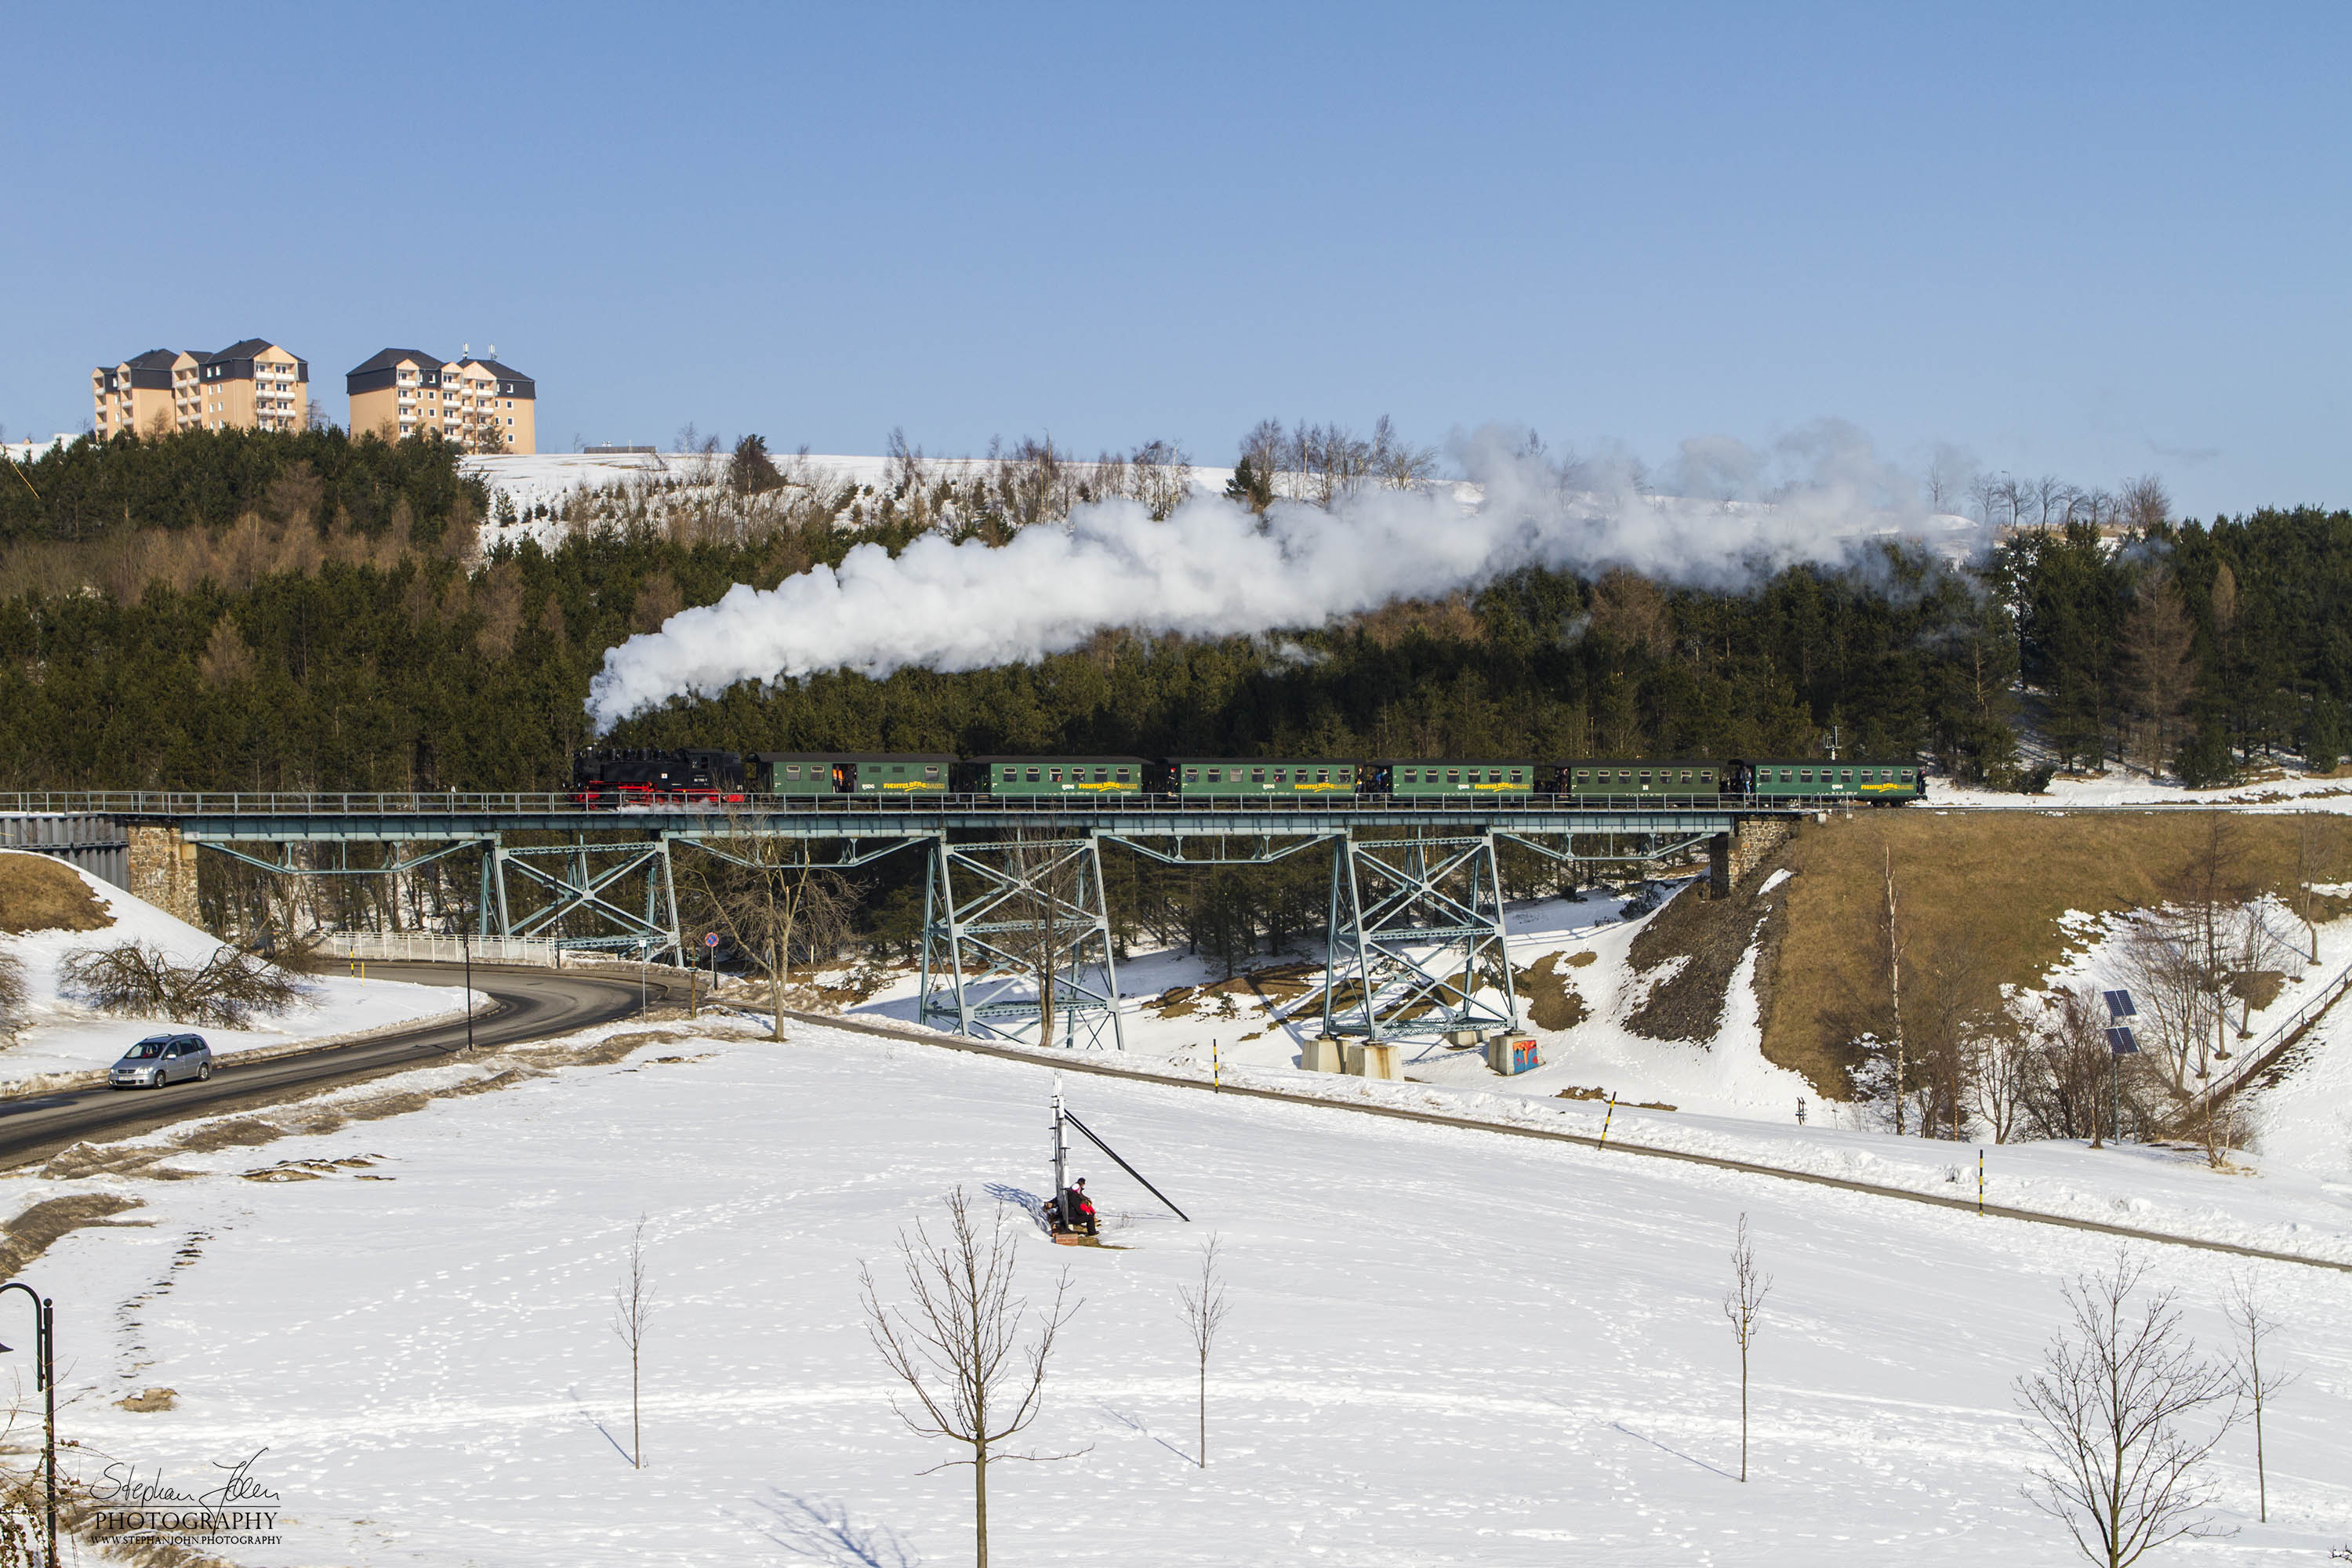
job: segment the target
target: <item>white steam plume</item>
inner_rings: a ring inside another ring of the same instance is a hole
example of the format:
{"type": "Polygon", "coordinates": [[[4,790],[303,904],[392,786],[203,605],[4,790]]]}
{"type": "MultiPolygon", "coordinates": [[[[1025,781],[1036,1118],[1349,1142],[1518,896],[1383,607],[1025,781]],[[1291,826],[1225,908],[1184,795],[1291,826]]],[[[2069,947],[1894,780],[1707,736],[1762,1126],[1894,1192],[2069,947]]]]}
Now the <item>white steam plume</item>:
{"type": "Polygon", "coordinates": [[[1129,500],[1083,506],[1065,527],[1032,526],[999,548],[926,535],[893,557],[871,543],[764,591],[739,584],[714,605],[689,609],[608,652],[586,704],[598,731],[680,695],[713,696],[742,679],[778,680],[842,668],[879,679],[910,665],[949,672],[1032,660],[1074,648],[1105,627],[1217,637],[1317,625],[1395,601],[1467,590],[1528,565],[1590,573],[1618,566],[1663,581],[1734,588],[1795,563],[1852,563],[1868,540],[1934,530],[1907,479],[1878,460],[1851,426],[1816,425],[1762,454],[1718,439],[1686,444],[1672,476],[1711,500],[1639,494],[1630,474],[1562,468],[1506,450],[1504,432],[1482,432],[1455,451],[1483,494],[1465,505],[1447,485],[1432,491],[1365,490],[1330,510],[1278,501],[1265,522],[1222,497],[1195,496],[1162,523],[1129,500]],[[1775,478],[1793,464],[1801,478],[1775,478]]]}

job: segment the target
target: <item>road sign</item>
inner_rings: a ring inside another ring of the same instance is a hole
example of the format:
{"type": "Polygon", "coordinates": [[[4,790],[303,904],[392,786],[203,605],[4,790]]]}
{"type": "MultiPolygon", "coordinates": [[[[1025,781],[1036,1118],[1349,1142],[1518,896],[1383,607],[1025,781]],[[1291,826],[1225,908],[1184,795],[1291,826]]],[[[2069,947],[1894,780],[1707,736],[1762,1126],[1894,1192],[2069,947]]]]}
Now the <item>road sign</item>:
{"type": "Polygon", "coordinates": [[[721,940],[717,932],[706,932],[702,940],[703,946],[715,949],[721,940]]]}
{"type": "Polygon", "coordinates": [[[2118,1020],[2128,1017],[2136,1016],[2136,1006],[2128,991],[2120,989],[2103,992],[2104,998],[2113,1019],[2118,1020]]]}
{"type": "Polygon", "coordinates": [[[2109,1027],[2105,1032],[2112,1054],[2118,1056],[2140,1053],[2132,1029],[2125,1026],[2109,1027]]]}

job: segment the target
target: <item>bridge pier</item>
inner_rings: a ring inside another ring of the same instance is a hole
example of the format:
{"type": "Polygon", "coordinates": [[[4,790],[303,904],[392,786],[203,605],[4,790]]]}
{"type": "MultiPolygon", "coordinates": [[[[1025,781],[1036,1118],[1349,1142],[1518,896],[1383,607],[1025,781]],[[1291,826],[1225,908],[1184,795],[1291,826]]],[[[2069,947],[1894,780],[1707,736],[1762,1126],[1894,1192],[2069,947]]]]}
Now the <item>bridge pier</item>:
{"type": "Polygon", "coordinates": [[[1795,822],[1784,816],[1761,817],[1743,816],[1736,820],[1730,831],[1716,835],[1709,842],[1709,898],[1728,897],[1733,888],[1794,837],[1795,822]]]}
{"type": "Polygon", "coordinates": [[[129,890],[135,896],[194,926],[203,926],[198,887],[197,846],[187,841],[177,825],[133,824],[127,828],[129,890]]]}
{"type": "Polygon", "coordinates": [[[1500,876],[1492,832],[1465,837],[1360,840],[1350,829],[1334,841],[1323,1013],[1323,1034],[1379,1040],[1517,1027],[1517,1002],[1506,941],[1500,876]],[[1481,991],[1499,991],[1501,1007],[1481,998],[1481,991]]]}
{"type": "Polygon", "coordinates": [[[1098,837],[954,843],[942,834],[932,840],[927,874],[918,1022],[963,1034],[1050,1046],[1125,1048],[1098,837]]]}

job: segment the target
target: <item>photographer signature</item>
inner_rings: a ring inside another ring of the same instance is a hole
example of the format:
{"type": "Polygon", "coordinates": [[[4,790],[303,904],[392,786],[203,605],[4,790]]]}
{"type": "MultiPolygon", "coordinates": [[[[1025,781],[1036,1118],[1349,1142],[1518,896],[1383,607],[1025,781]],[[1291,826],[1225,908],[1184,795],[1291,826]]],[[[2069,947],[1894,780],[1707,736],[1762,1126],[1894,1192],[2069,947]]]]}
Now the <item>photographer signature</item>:
{"type": "Polygon", "coordinates": [[[92,1498],[103,1503],[141,1507],[167,1504],[217,1508],[244,1503],[278,1503],[280,1495],[253,1479],[248,1472],[268,1450],[266,1447],[248,1457],[234,1462],[214,1461],[215,1469],[227,1472],[218,1485],[200,1494],[189,1494],[165,1482],[161,1466],[155,1467],[152,1479],[142,1479],[139,1465],[119,1462],[108,1466],[91,1490],[92,1498]]]}

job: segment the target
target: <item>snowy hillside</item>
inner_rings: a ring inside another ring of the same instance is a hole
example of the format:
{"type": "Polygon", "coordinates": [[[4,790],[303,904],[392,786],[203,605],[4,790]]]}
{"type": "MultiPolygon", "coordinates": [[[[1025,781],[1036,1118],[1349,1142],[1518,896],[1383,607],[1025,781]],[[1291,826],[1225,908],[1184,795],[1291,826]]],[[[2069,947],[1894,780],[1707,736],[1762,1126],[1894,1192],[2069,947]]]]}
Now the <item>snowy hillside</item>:
{"type": "MultiPolygon", "coordinates": [[[[1181,1223],[1106,1161],[1081,1162],[1123,1251],[1024,1247],[1020,1279],[1034,1298],[1066,1264],[1085,1303],[1057,1358],[1034,1449],[1074,1458],[992,1472],[993,1545],[1020,1563],[2064,1564],[2074,1550],[2018,1492],[2030,1458],[2010,1390],[2060,1321],[2060,1284],[2112,1252],[2098,1237],[1622,1155],[1085,1077],[1069,1080],[1073,1107],[1192,1215],[1181,1223]],[[1174,1294],[1209,1234],[1223,1239],[1233,1311],[1210,1371],[1208,1468],[1198,1468],[1191,1365],[1174,1294]],[[1737,1353],[1719,1309],[1741,1215],[1774,1281],[1756,1346],[1751,1481],[1738,1482],[1737,1353]]],[[[969,1481],[898,1423],[856,1304],[860,1261],[886,1265],[892,1237],[949,1190],[1042,1196],[1049,1069],[804,1026],[785,1045],[684,1026],[644,1038],[633,1055],[314,1136],[173,1158],[193,1180],[21,1181],[22,1201],[106,1188],[142,1199],[142,1226],[77,1231],[39,1262],[70,1361],[69,1429],[92,1449],[184,1476],[265,1449],[254,1474],[283,1497],[285,1543],[235,1552],[243,1563],[603,1565],[688,1563],[945,1563],[969,1560],[969,1481]],[[628,1363],[609,1326],[623,1250],[641,1214],[660,1311],[645,1351],[645,1470],[629,1468],[628,1363]],[[152,1385],[176,1390],[175,1409],[131,1413],[113,1402],[152,1385]]],[[[2250,1269],[2284,1324],[2274,1350],[2304,1375],[2269,1417],[2271,1523],[2255,1524],[2251,1440],[2231,1440],[2220,1468],[2233,1563],[2316,1563],[2352,1534],[2352,1341],[2338,1273],[2142,1247],[2208,1339],[2231,1273],[2250,1269]]],[[[2116,1163],[2108,1194],[2130,1199],[2142,1168],[2116,1163]]],[[[454,1085],[487,1066],[404,1078],[454,1085]]]]}
{"type": "MultiPolygon", "coordinates": [[[[119,1058],[124,1046],[159,1029],[181,1027],[165,1019],[132,1019],[100,1014],[58,994],[58,964],[71,952],[133,941],[154,945],[179,965],[200,966],[224,945],[211,935],[66,862],[15,851],[0,851],[0,856],[68,874],[87,889],[103,924],[90,930],[37,929],[13,935],[0,928],[0,949],[23,962],[32,999],[28,1025],[11,1046],[0,1035],[0,1092],[22,1092],[60,1074],[102,1069],[119,1058]]],[[[462,1000],[454,989],[361,977],[355,964],[347,971],[304,977],[310,996],[282,1016],[254,1019],[254,1028],[230,1029],[205,1026],[200,1030],[217,1057],[299,1039],[332,1037],[447,1015],[462,1016],[462,1000]]]]}

